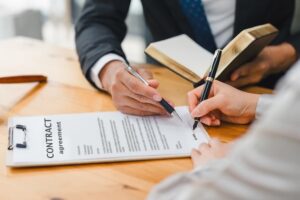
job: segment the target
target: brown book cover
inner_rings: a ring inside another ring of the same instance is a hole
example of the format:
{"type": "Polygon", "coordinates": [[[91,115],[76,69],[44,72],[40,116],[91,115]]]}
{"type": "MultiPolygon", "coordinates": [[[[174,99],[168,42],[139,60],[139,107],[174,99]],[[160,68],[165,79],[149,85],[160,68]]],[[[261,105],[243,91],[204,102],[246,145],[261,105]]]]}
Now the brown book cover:
{"type": "MultiPolygon", "coordinates": [[[[146,48],[145,52],[152,57],[179,75],[195,84],[202,80],[208,73],[212,59],[212,54],[200,46],[186,35],[180,35],[166,40],[152,43],[146,48]]],[[[278,30],[271,24],[265,24],[246,29],[241,32],[224,47],[222,56],[216,78],[219,80],[224,81],[229,80],[230,74],[236,69],[245,63],[248,62],[258,55],[264,47],[268,45],[278,34],[278,30]]]]}

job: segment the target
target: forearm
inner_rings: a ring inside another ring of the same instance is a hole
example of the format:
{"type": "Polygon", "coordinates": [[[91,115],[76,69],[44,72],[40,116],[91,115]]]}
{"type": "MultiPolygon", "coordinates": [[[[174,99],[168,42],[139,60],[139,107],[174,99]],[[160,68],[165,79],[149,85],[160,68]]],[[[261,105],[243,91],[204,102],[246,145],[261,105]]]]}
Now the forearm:
{"type": "Polygon", "coordinates": [[[83,72],[89,79],[91,67],[97,62],[99,58],[109,53],[114,53],[121,56],[125,58],[124,54],[121,47],[121,43],[124,38],[126,33],[126,29],[125,20],[130,2],[129,0],[119,1],[115,0],[109,1],[100,0],[96,1],[88,0],[86,2],[81,15],[75,27],[76,43],[76,47],[83,72]]]}
{"type": "Polygon", "coordinates": [[[167,179],[154,188],[148,199],[170,199],[174,200],[179,199],[222,199],[226,200],[245,199],[270,199],[274,200],[285,199],[297,199],[300,194],[298,187],[300,175],[298,168],[300,164],[300,160],[297,153],[300,149],[299,128],[298,128],[300,108],[299,97],[300,97],[299,82],[297,78],[298,70],[291,73],[290,81],[286,81],[285,87],[282,87],[280,91],[274,99],[271,107],[265,111],[266,113],[261,120],[251,127],[249,133],[236,143],[235,147],[226,158],[209,164],[195,171],[186,173],[179,174],[167,179]]]}

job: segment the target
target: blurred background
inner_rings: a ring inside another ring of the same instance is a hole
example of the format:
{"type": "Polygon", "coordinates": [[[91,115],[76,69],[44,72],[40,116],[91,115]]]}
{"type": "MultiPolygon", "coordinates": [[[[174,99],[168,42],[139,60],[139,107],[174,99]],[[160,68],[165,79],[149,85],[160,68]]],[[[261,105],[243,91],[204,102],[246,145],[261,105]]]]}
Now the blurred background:
{"type": "MultiPolygon", "coordinates": [[[[0,0],[0,40],[18,36],[23,36],[38,39],[53,44],[69,48],[75,48],[73,27],[83,5],[85,0],[0,0]]],[[[144,53],[143,54],[146,44],[152,39],[146,28],[141,5],[140,0],[132,0],[129,13],[127,18],[128,34],[123,43],[123,47],[126,54],[130,61],[137,62],[145,62],[146,60],[144,53]]],[[[297,9],[295,16],[294,25],[292,31],[296,32],[300,30],[300,0],[296,0],[297,4],[297,9]]]]}

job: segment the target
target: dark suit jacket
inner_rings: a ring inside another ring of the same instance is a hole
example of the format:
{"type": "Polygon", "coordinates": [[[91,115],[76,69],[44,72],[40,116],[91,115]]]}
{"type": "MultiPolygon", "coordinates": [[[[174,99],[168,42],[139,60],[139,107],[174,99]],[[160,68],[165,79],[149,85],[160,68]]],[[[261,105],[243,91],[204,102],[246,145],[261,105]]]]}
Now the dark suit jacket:
{"type": "MultiPolygon", "coordinates": [[[[83,72],[89,80],[89,71],[99,58],[109,53],[115,53],[125,58],[125,55],[121,47],[121,43],[126,34],[126,30],[125,19],[127,15],[130,3],[130,0],[87,0],[83,9],[80,17],[76,24],[76,46],[83,72]]],[[[300,52],[300,33],[293,36],[290,33],[295,5],[295,0],[236,0],[236,10],[234,28],[234,37],[243,29],[266,23],[271,23],[279,29],[280,33],[273,43],[276,44],[286,41],[290,43],[296,48],[298,53],[300,52]]],[[[179,4],[179,0],[141,0],[144,11],[145,19],[155,41],[164,39],[184,33],[194,39],[193,31],[186,18],[182,12],[179,4]]]]}

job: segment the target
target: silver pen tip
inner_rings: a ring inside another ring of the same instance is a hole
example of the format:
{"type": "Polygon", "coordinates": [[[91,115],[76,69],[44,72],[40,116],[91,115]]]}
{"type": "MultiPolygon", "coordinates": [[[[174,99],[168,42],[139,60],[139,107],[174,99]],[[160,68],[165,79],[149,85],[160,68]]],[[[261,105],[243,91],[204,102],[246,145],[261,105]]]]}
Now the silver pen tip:
{"type": "Polygon", "coordinates": [[[174,116],[183,122],[182,118],[180,117],[176,111],[173,111],[172,114],[172,116],[174,116]]]}

